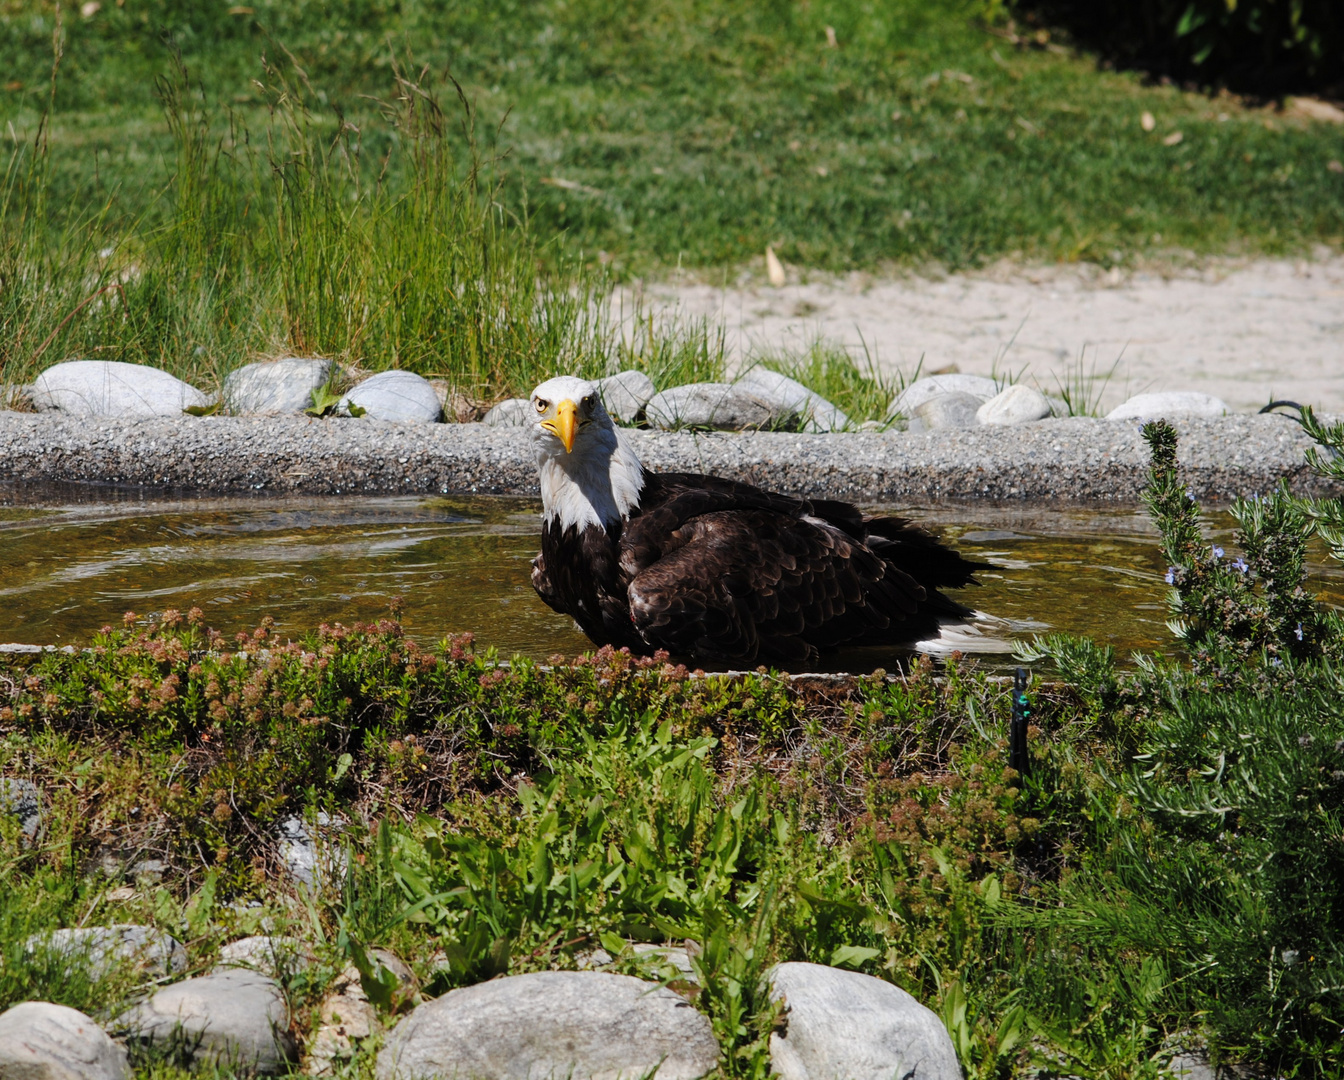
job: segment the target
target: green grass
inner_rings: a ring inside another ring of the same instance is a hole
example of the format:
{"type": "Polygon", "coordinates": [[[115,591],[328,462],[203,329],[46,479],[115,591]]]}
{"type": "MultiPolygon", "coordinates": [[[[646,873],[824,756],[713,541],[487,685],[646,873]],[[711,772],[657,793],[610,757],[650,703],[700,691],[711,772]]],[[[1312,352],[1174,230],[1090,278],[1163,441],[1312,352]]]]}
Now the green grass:
{"type": "MultiPolygon", "coordinates": [[[[510,4],[181,5],[107,2],[92,16],[12,0],[0,7],[0,111],[15,157],[0,197],[0,360],[5,381],[22,381],[47,362],[78,354],[156,363],[210,386],[240,361],[294,350],[319,351],[366,371],[394,365],[449,377],[467,395],[490,401],[560,369],[599,373],[620,362],[621,347],[592,315],[612,276],[755,266],[767,242],[794,265],[822,270],[928,265],[971,266],[1002,257],[1125,263],[1202,254],[1297,251],[1344,236],[1344,200],[1329,162],[1344,158],[1344,131],[1297,123],[1098,69],[1089,57],[1012,47],[983,26],[983,5],[964,3],[713,4],[667,0],[633,9],[604,0],[510,4]],[[1145,109],[1158,119],[1152,134],[1138,125],[1145,109]],[[179,49],[190,78],[174,71],[179,49]]],[[[659,376],[722,368],[715,327],[642,347],[659,376]]]]}

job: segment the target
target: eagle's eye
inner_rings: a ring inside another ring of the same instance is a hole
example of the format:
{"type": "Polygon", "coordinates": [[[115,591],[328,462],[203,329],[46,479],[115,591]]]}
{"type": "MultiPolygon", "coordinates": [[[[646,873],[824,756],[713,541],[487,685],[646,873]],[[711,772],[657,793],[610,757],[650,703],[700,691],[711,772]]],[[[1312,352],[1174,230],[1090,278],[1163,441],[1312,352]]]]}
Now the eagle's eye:
{"type": "Polygon", "coordinates": [[[538,398],[534,402],[536,408],[539,413],[544,413],[548,407],[548,403],[546,400],[538,398]]]}
{"type": "Polygon", "coordinates": [[[582,404],[585,409],[591,409],[593,402],[593,400],[590,394],[589,396],[585,396],[582,400],[582,404]]]}

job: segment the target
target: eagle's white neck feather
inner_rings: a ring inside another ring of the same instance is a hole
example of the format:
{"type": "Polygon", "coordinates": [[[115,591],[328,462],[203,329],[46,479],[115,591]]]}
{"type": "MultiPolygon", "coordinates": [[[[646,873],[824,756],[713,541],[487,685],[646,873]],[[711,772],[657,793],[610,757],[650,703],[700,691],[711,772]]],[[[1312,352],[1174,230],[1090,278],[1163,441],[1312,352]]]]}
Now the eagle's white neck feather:
{"type": "Polygon", "coordinates": [[[555,396],[559,390],[578,398],[588,391],[594,395],[591,421],[578,432],[571,452],[566,453],[558,439],[536,426],[533,432],[545,522],[580,529],[594,524],[608,529],[629,516],[638,506],[643,483],[643,469],[632,447],[615,428],[596,395],[596,387],[568,378],[553,380],[539,388],[555,396]]]}

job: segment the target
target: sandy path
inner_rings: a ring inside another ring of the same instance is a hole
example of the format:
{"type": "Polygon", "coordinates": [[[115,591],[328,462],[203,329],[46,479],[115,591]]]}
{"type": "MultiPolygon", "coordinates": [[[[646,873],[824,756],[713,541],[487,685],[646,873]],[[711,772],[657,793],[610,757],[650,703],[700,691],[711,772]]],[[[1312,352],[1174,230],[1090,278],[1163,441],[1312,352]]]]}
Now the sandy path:
{"type": "Polygon", "coordinates": [[[776,289],[762,283],[724,289],[702,284],[659,283],[645,289],[654,306],[719,317],[725,322],[734,356],[763,346],[801,348],[819,336],[845,345],[861,356],[864,341],[882,369],[911,374],[922,357],[924,373],[954,366],[960,372],[989,375],[1011,373],[1052,392],[1080,373],[1105,374],[1119,358],[1112,378],[1095,383],[1105,409],[1144,389],[1195,389],[1218,395],[1237,411],[1256,410],[1274,397],[1291,399],[1332,412],[1344,412],[1344,257],[1326,253],[1314,260],[1263,260],[1237,264],[1222,262],[1165,277],[1155,272],[1103,273],[1084,267],[997,270],[952,275],[940,280],[853,278],[795,283],[776,289]]]}

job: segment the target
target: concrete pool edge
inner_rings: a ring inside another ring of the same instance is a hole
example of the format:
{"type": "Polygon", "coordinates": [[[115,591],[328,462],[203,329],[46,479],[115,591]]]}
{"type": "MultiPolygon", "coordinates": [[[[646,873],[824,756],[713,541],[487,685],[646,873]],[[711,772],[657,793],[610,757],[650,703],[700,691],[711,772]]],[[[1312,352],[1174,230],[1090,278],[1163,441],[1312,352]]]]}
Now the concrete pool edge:
{"type": "MultiPolygon", "coordinates": [[[[133,421],[0,411],[0,483],[80,482],[218,494],[256,492],[311,495],[478,494],[537,496],[535,468],[526,431],[518,428],[489,428],[479,424],[404,425],[366,420],[295,417],[186,417],[133,421]]],[[[984,499],[1063,503],[1133,503],[1146,480],[1148,454],[1136,421],[1065,418],[1001,428],[986,427],[921,433],[841,434],[629,432],[642,461],[652,469],[716,473],[799,495],[885,504],[914,499],[984,499]]],[[[1332,494],[1339,489],[1314,475],[1303,460],[1311,441],[1290,416],[1235,415],[1214,419],[1176,420],[1185,479],[1196,498],[1219,501],[1272,489],[1282,478],[1299,494],[1332,494]]]]}

